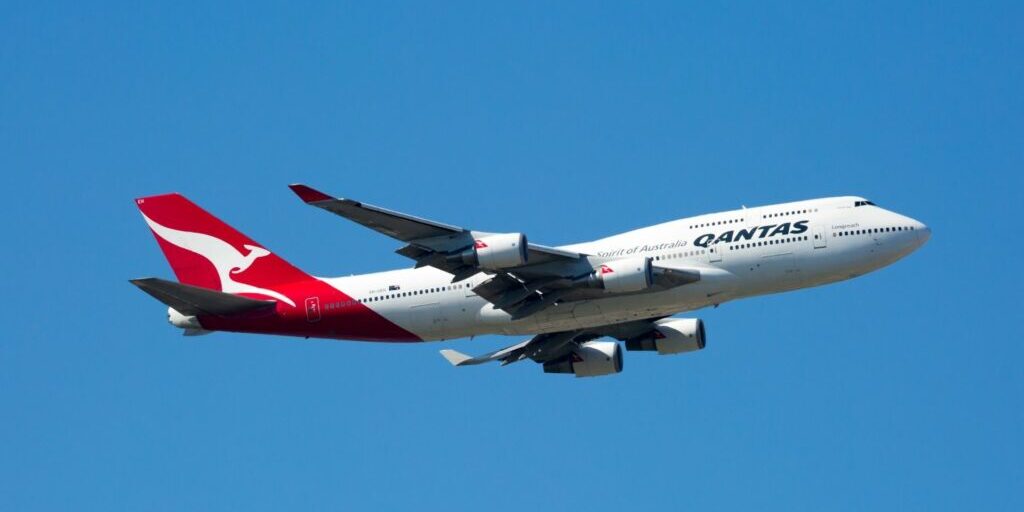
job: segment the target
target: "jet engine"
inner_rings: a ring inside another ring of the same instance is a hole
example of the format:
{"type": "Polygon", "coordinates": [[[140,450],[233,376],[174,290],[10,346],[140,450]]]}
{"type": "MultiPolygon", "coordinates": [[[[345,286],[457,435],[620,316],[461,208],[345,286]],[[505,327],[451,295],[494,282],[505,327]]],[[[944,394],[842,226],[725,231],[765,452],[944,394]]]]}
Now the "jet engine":
{"type": "Polygon", "coordinates": [[[706,342],[704,325],[701,319],[666,319],[656,322],[654,330],[650,333],[643,336],[626,340],[626,349],[632,351],[657,351],[659,355],[675,354],[705,349],[706,342]]]}
{"type": "Polygon", "coordinates": [[[653,283],[653,270],[651,259],[647,257],[635,257],[610,261],[600,265],[595,271],[580,279],[585,287],[600,288],[612,293],[625,293],[641,291],[650,288],[653,283]]]}
{"type": "Polygon", "coordinates": [[[608,375],[621,372],[623,367],[622,354],[618,343],[613,341],[590,341],[582,344],[566,357],[544,363],[543,367],[544,373],[572,373],[579,377],[588,377],[608,375]]]}
{"type": "Polygon", "coordinates": [[[528,243],[525,235],[521,233],[510,233],[485,236],[475,240],[473,247],[467,249],[451,258],[467,265],[472,265],[494,270],[508,268],[524,265],[528,258],[528,243]]]}

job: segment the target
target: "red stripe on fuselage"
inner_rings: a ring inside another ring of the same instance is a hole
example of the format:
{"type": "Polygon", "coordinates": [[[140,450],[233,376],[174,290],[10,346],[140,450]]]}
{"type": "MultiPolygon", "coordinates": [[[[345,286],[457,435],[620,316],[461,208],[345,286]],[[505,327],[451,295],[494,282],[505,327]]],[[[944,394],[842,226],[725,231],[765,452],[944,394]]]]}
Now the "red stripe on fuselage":
{"type": "MultiPolygon", "coordinates": [[[[205,328],[215,330],[338,339],[390,342],[412,342],[423,341],[419,337],[388,320],[362,303],[322,281],[314,278],[310,278],[301,282],[277,286],[275,290],[294,300],[296,308],[279,302],[273,314],[264,314],[247,317],[227,318],[211,316],[200,316],[200,322],[205,328]],[[306,299],[316,297],[321,309],[318,321],[310,321],[306,311],[306,299]],[[327,303],[345,303],[344,307],[329,310],[323,309],[327,303]]],[[[266,297],[253,295],[254,298],[266,299],[266,297]]]]}

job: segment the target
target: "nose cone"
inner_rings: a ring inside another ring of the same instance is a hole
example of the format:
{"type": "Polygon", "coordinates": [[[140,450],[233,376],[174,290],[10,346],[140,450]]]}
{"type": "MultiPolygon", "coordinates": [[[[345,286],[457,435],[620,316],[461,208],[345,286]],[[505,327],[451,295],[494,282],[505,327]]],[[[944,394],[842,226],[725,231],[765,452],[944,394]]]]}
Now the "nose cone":
{"type": "Polygon", "coordinates": [[[915,221],[915,230],[918,239],[919,245],[922,245],[930,239],[931,235],[931,229],[926,225],[918,221],[915,221]]]}
{"type": "Polygon", "coordinates": [[[890,223],[896,231],[890,239],[891,247],[898,249],[901,257],[915,251],[925,244],[931,238],[931,229],[923,223],[910,217],[889,211],[889,217],[887,217],[885,222],[890,223]]]}

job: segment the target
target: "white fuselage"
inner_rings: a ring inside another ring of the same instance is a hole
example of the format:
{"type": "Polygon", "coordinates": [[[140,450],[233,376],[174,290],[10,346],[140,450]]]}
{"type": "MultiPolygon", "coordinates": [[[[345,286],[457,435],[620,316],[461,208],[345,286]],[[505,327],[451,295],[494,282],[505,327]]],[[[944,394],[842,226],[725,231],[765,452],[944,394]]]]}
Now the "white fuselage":
{"type": "MultiPolygon", "coordinates": [[[[531,334],[579,329],[647,318],[662,317],[742,298],[821,285],[852,278],[891,264],[921,246],[931,234],[927,227],[913,219],[875,206],[858,197],[836,197],[749,208],[685,218],[563,248],[585,254],[595,262],[635,256],[649,256],[657,266],[701,271],[701,281],[657,292],[614,296],[559,304],[514,322],[509,315],[473,293],[472,288],[491,277],[482,273],[453,284],[451,274],[429,267],[323,279],[384,317],[425,340],[439,340],[486,334],[531,334]]],[[[330,303],[324,311],[330,315],[330,303]]]]}

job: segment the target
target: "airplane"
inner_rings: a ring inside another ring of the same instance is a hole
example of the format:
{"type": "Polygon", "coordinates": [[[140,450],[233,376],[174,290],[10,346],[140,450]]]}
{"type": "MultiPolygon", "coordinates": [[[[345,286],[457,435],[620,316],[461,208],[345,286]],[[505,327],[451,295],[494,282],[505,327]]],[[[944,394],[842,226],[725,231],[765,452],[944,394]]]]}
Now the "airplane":
{"type": "Polygon", "coordinates": [[[315,277],[299,269],[177,193],[138,198],[135,202],[176,276],[178,282],[154,277],[130,280],[137,287],[168,306],[168,321],[189,337],[219,331],[382,342],[440,341],[489,334],[531,336],[519,343],[476,357],[445,348],[440,354],[455,367],[497,362],[503,365],[528,359],[540,364],[544,372],[591,377],[621,373],[624,351],[648,351],[663,355],[696,352],[706,347],[705,325],[700,318],[681,318],[674,315],[745,298],[811,287],[851,279],[894,263],[924,245],[932,231],[917,220],[882,208],[860,196],[830,197],[711,213],[649,226],[593,241],[558,247],[534,244],[522,233],[495,233],[478,231],[412,216],[350,199],[333,197],[300,183],[289,186],[303,202],[360,224],[404,243],[396,252],[414,261],[413,268],[344,277],[315,277]]]}

